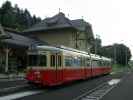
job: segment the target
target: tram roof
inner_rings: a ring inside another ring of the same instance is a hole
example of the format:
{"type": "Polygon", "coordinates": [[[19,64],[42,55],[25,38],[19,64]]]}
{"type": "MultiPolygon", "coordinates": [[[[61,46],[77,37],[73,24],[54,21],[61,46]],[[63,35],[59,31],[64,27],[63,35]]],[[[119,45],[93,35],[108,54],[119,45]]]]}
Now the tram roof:
{"type": "MultiPolygon", "coordinates": [[[[52,46],[46,46],[42,45],[44,46],[37,46],[37,49],[40,50],[45,50],[57,52],[65,51],[69,51],[83,54],[88,55],[88,53],[83,51],[78,50],[76,49],[70,48],[63,46],[56,47],[52,46]]],[[[106,57],[101,56],[94,54],[90,54],[91,58],[96,60],[100,60],[111,61],[111,59],[106,57]]]]}
{"type": "Polygon", "coordinates": [[[84,54],[89,54],[87,52],[81,51],[76,49],[70,48],[63,46],[54,47],[52,46],[37,46],[37,48],[41,50],[42,49],[52,51],[58,51],[56,52],[61,51],[65,51],[66,50],[70,51],[84,54]]]}
{"type": "Polygon", "coordinates": [[[92,59],[98,60],[111,61],[111,59],[106,57],[101,56],[94,54],[90,54],[92,59]]]}

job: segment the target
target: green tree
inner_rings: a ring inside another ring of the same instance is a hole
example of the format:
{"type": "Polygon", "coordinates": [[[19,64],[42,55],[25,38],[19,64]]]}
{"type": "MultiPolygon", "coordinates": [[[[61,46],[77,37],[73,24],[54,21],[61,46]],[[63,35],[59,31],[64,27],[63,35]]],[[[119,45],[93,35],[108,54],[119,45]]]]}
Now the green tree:
{"type": "Polygon", "coordinates": [[[101,51],[101,55],[112,58],[113,60],[114,58],[115,63],[124,65],[128,64],[129,61],[131,57],[131,53],[129,48],[123,44],[113,44],[115,45],[106,46],[102,47],[101,51]]]}
{"type": "Polygon", "coordinates": [[[13,10],[11,3],[8,1],[7,1],[2,5],[1,12],[1,23],[3,26],[10,27],[12,25],[14,18],[12,17],[14,17],[12,13],[12,8],[13,10]]]}
{"type": "Polygon", "coordinates": [[[7,2],[3,3],[2,7],[0,9],[0,22],[2,25],[2,26],[11,28],[19,30],[23,30],[30,27],[35,24],[41,21],[41,19],[35,16],[36,15],[32,16],[31,15],[30,13],[27,9],[23,10],[18,7],[18,5],[15,5],[13,8],[10,1],[5,1],[7,2]]]}

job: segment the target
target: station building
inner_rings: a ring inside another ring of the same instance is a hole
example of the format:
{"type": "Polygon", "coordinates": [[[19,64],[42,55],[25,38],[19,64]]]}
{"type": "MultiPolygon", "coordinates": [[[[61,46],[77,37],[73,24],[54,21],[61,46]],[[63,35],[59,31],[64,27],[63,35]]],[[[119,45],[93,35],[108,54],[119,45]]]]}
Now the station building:
{"type": "Polygon", "coordinates": [[[42,41],[45,41],[49,43],[50,45],[57,46],[61,45],[66,46],[72,48],[73,48],[84,51],[88,51],[88,47],[89,49],[92,45],[93,47],[94,39],[94,38],[91,24],[87,22],[82,19],[71,20],[65,16],[65,14],[61,12],[58,13],[58,14],[52,17],[46,18],[41,22],[28,29],[23,32],[24,35],[30,37],[36,37],[42,41]]]}

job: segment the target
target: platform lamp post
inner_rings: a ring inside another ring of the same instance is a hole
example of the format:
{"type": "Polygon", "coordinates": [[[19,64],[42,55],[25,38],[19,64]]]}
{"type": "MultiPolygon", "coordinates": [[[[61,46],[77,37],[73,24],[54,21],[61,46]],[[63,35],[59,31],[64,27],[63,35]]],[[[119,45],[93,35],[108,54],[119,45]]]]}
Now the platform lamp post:
{"type": "Polygon", "coordinates": [[[114,44],[114,49],[113,47],[114,51],[114,64],[116,64],[116,44],[114,44]]]}
{"type": "Polygon", "coordinates": [[[87,49],[88,49],[88,54],[91,54],[91,50],[92,46],[90,44],[87,49]]]}
{"type": "Polygon", "coordinates": [[[96,34],[95,46],[95,56],[97,53],[97,48],[98,50],[97,45],[97,40],[100,39],[100,35],[96,34]]]}
{"type": "Polygon", "coordinates": [[[126,59],[125,57],[126,63],[126,65],[128,65],[127,54],[128,54],[127,51],[127,47],[125,51],[125,55],[126,59]]]}
{"type": "Polygon", "coordinates": [[[126,62],[125,60],[126,64],[127,66],[128,64],[128,58],[127,60],[128,56],[128,52],[127,54],[128,51],[126,47],[125,54],[125,58],[126,62]]]}
{"type": "Polygon", "coordinates": [[[90,56],[90,60],[89,64],[91,67],[91,51],[92,45],[89,45],[87,49],[88,49],[88,55],[90,56]]]}

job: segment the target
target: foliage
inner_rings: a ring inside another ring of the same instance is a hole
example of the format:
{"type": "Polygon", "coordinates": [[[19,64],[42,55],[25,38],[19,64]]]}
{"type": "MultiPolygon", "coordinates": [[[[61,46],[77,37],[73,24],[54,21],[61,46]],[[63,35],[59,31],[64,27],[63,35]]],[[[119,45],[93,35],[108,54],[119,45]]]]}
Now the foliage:
{"type": "Polygon", "coordinates": [[[110,57],[110,58],[114,59],[114,62],[118,64],[125,65],[127,65],[129,60],[130,60],[131,56],[131,53],[129,48],[123,44],[113,44],[115,45],[106,46],[102,47],[100,51],[102,52],[100,52],[102,56],[110,57]]]}
{"type": "Polygon", "coordinates": [[[16,4],[13,8],[10,1],[6,1],[2,6],[0,9],[0,24],[1,22],[2,26],[12,28],[18,30],[23,30],[30,27],[35,24],[41,21],[41,20],[40,18],[35,16],[36,15],[31,16],[30,12],[26,9],[24,10],[20,9],[16,4]]]}
{"type": "Polygon", "coordinates": [[[105,46],[100,45],[102,44],[102,40],[99,38],[95,38],[95,40],[93,46],[91,50],[91,53],[95,53],[99,55],[107,57],[112,58],[115,64],[120,64],[121,66],[125,65],[123,66],[127,65],[131,57],[131,53],[129,48],[123,44],[117,44],[105,46]]]}
{"type": "Polygon", "coordinates": [[[129,66],[122,65],[118,64],[113,64],[112,67],[112,71],[113,73],[111,74],[118,74],[116,73],[126,72],[130,70],[131,70],[129,66]]]}
{"type": "Polygon", "coordinates": [[[94,40],[93,47],[91,49],[91,53],[100,54],[100,52],[102,45],[101,46],[102,40],[99,38],[95,38],[94,40]]]}

